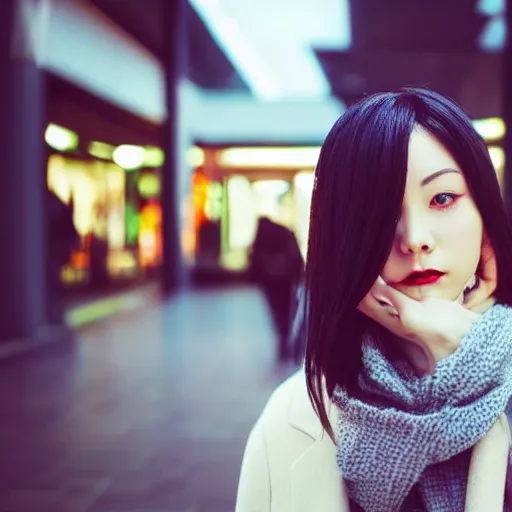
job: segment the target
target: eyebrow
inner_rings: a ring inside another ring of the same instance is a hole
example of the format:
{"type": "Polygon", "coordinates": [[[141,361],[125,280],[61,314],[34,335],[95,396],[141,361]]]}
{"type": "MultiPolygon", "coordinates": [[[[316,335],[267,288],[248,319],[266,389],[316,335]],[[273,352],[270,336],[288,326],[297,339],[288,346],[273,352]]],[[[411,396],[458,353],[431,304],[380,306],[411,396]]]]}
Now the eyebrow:
{"type": "Polygon", "coordinates": [[[425,186],[440,176],[445,174],[452,173],[461,174],[461,171],[454,169],[450,168],[446,168],[441,170],[440,170],[423,179],[421,183],[421,186],[425,186]]]}

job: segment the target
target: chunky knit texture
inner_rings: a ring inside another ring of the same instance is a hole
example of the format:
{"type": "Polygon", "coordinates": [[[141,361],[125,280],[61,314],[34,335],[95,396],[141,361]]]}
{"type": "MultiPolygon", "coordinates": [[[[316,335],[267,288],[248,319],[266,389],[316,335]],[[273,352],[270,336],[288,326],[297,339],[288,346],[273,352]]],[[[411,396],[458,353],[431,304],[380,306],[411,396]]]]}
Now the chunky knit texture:
{"type": "Polygon", "coordinates": [[[340,387],[335,389],[333,400],[339,409],[339,423],[337,431],[337,461],[346,483],[350,498],[367,512],[395,512],[399,510],[414,510],[463,512],[471,448],[485,435],[505,410],[512,394],[512,308],[496,304],[475,323],[454,354],[438,363],[433,374],[422,377],[417,376],[406,360],[387,357],[383,341],[367,334],[363,342],[363,369],[359,378],[360,394],[351,397],[340,387]]]}

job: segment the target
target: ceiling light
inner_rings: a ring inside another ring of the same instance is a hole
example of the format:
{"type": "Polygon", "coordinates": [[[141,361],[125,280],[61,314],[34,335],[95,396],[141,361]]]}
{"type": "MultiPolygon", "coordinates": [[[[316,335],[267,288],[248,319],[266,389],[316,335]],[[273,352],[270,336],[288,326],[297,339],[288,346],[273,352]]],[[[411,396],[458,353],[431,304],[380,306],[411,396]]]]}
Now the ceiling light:
{"type": "Polygon", "coordinates": [[[115,147],[109,144],[102,142],[97,141],[93,141],[89,144],[88,151],[90,155],[100,159],[108,160],[112,160],[115,147]]]}
{"type": "Polygon", "coordinates": [[[189,166],[193,168],[200,167],[204,164],[205,157],[203,149],[197,146],[193,146],[188,149],[186,153],[186,161],[189,166]]]}
{"type": "Polygon", "coordinates": [[[45,133],[45,142],[51,147],[59,151],[73,151],[78,147],[79,141],[78,135],[74,132],[68,129],[53,123],[50,123],[47,127],[45,133]]]}
{"type": "Polygon", "coordinates": [[[494,117],[490,118],[479,119],[473,120],[473,126],[480,135],[484,140],[495,140],[503,138],[505,134],[506,130],[506,126],[502,118],[494,117]]]}
{"type": "Polygon", "coordinates": [[[145,152],[144,148],[139,146],[129,145],[121,145],[116,148],[113,153],[113,159],[115,163],[121,167],[126,170],[134,170],[140,168],[144,164],[145,152]]]}
{"type": "Polygon", "coordinates": [[[502,14],[505,12],[505,0],[479,0],[477,4],[476,9],[478,13],[487,16],[494,16],[502,14]]]}
{"type": "Polygon", "coordinates": [[[161,148],[152,146],[146,146],[144,153],[144,161],[143,163],[144,167],[159,168],[163,166],[165,159],[165,153],[161,148]]]}
{"type": "Polygon", "coordinates": [[[248,168],[261,168],[265,167],[282,168],[300,168],[315,167],[318,160],[321,148],[317,146],[311,147],[239,147],[226,149],[219,152],[218,157],[218,164],[223,167],[248,168]]]}
{"type": "Polygon", "coordinates": [[[257,2],[246,2],[230,0],[189,0],[222,50],[251,90],[259,99],[268,100],[330,97],[331,92],[329,83],[315,53],[315,48],[345,50],[351,45],[349,0],[319,0],[302,4],[297,9],[292,2],[276,2],[272,0],[261,0],[257,2]]]}
{"type": "Polygon", "coordinates": [[[489,146],[488,150],[490,157],[495,169],[498,171],[503,169],[505,161],[505,156],[503,148],[495,146],[489,146]]]}

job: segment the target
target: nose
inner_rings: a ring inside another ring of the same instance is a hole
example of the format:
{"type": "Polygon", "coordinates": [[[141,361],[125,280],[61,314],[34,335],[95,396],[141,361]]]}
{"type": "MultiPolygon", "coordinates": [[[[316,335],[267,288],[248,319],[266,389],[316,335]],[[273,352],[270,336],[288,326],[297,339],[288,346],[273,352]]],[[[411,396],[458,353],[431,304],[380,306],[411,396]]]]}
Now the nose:
{"type": "Polygon", "coordinates": [[[421,216],[408,216],[404,215],[397,224],[397,233],[399,240],[400,249],[403,254],[412,254],[431,253],[435,246],[435,241],[427,222],[426,219],[421,216]]]}

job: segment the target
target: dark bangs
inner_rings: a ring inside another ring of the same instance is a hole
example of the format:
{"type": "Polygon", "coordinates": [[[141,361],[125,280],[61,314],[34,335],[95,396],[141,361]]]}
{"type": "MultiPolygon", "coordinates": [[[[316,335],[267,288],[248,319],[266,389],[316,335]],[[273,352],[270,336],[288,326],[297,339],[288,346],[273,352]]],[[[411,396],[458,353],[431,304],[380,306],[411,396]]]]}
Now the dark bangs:
{"type": "MultiPolygon", "coordinates": [[[[355,385],[360,366],[361,354],[361,340],[365,319],[356,309],[361,300],[375,281],[384,266],[392,246],[397,222],[400,216],[407,175],[408,143],[416,121],[412,102],[398,95],[385,94],[370,97],[348,109],[337,121],[324,142],[317,167],[312,200],[306,272],[307,305],[305,315],[307,327],[306,369],[309,391],[321,389],[324,376],[329,394],[338,382],[349,388],[355,385]]],[[[326,419],[317,393],[313,392],[311,397],[321,419],[326,419]]]]}

